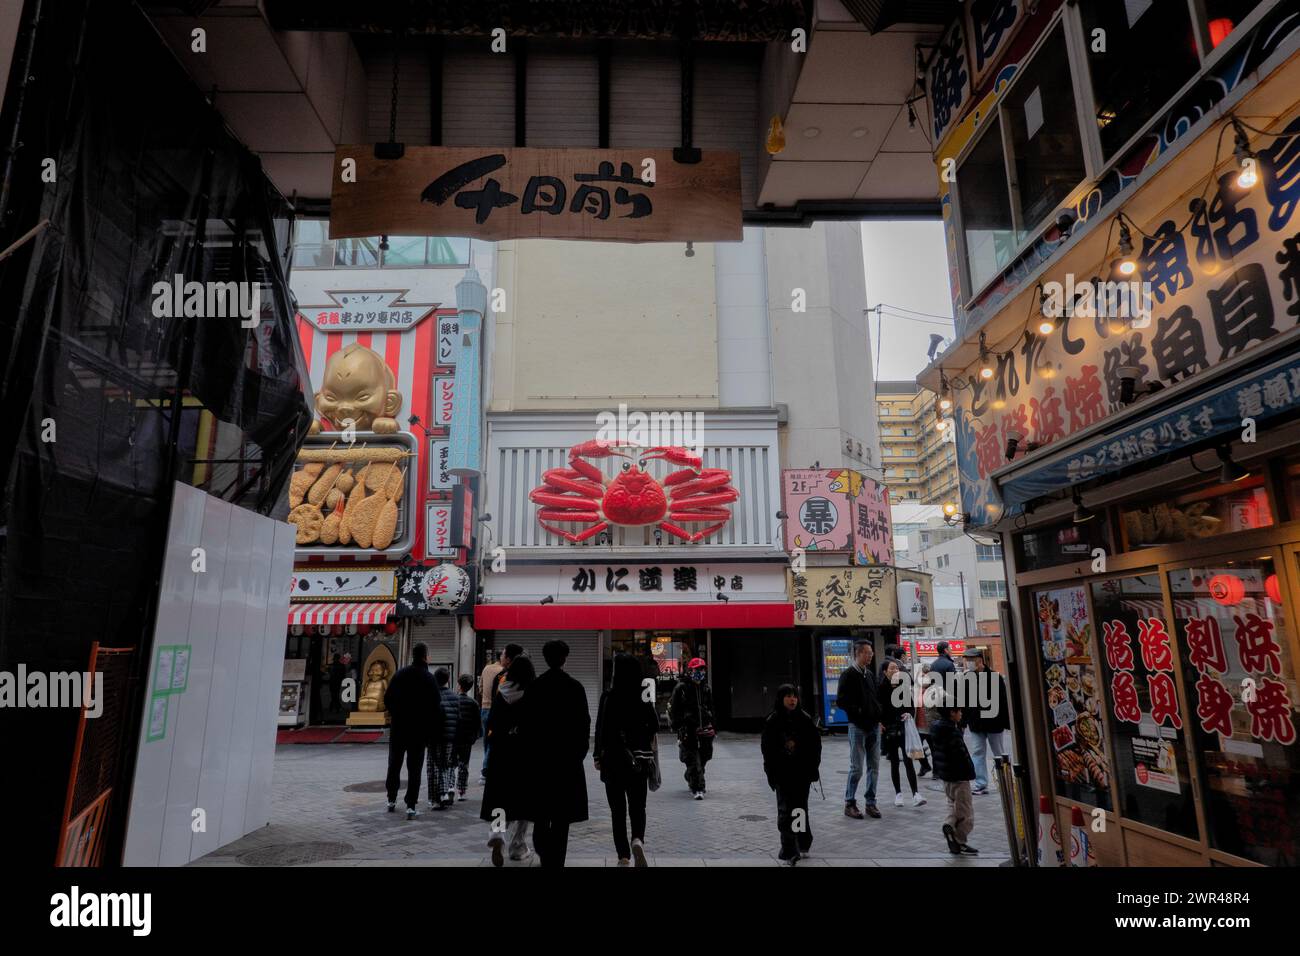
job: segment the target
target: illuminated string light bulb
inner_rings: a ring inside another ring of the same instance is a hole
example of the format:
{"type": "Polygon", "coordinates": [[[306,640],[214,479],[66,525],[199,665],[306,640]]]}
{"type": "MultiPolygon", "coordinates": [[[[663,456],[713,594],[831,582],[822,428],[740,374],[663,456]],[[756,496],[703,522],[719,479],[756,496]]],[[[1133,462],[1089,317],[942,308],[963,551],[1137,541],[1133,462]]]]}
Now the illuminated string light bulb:
{"type": "Polygon", "coordinates": [[[786,141],[782,120],[779,115],[772,115],[766,140],[766,150],[771,155],[777,155],[785,149],[786,141]]]}
{"type": "Polygon", "coordinates": [[[1134,249],[1130,231],[1121,214],[1119,222],[1120,234],[1118,250],[1121,257],[1117,260],[1117,270],[1121,275],[1129,276],[1135,273],[1137,265],[1134,257],[1134,249]]]}
{"type": "Polygon", "coordinates": [[[986,344],[985,333],[981,330],[979,347],[980,355],[980,363],[979,374],[982,379],[989,380],[994,376],[994,370],[991,363],[991,357],[987,349],[986,344]]]}
{"type": "Polygon", "coordinates": [[[1040,320],[1037,327],[1040,334],[1044,336],[1050,335],[1055,331],[1056,325],[1055,319],[1052,315],[1049,297],[1041,283],[1038,287],[1040,298],[1039,306],[1040,310],[1040,320]]]}
{"type": "Polygon", "coordinates": [[[1249,143],[1245,130],[1240,121],[1233,117],[1232,122],[1234,129],[1234,155],[1241,170],[1236,182],[1237,186],[1244,190],[1248,190],[1257,184],[1258,180],[1256,155],[1250,148],[1249,143]]]}
{"type": "Polygon", "coordinates": [[[943,515],[947,518],[953,518],[958,512],[958,508],[957,504],[951,501],[943,502],[942,509],[943,515]]]}

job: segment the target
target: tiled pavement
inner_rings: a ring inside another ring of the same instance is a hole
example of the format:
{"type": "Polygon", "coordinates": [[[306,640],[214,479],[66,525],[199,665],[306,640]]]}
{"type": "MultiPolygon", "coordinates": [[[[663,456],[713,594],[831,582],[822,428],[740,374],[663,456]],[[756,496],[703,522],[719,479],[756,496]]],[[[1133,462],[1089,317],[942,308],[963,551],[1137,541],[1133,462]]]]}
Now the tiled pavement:
{"type": "MultiPolygon", "coordinates": [[[[480,751],[475,747],[468,799],[445,811],[428,811],[422,785],[420,816],[408,822],[402,812],[387,814],[382,786],[388,747],[379,745],[277,746],[273,785],[271,824],[194,862],[197,866],[233,866],[302,861],[301,866],[489,866],[486,824],[478,819],[482,789],[476,785],[480,751]],[[345,786],[374,783],[374,792],[346,791],[345,786]]],[[[651,866],[772,866],[778,849],[775,798],[763,780],[757,735],[722,734],[715,742],[715,756],[707,768],[708,794],[704,802],[693,801],[685,788],[672,737],[660,737],[664,785],[649,798],[646,849],[651,866]]],[[[887,761],[882,761],[878,799],[883,818],[847,819],[842,812],[848,749],[845,736],[824,737],[822,768],[825,801],[815,785],[810,800],[813,855],[798,866],[997,866],[1009,856],[1000,799],[996,793],[975,797],[976,824],[970,842],[981,849],[979,857],[952,857],[940,833],[947,806],[940,785],[927,776],[918,782],[928,805],[894,808],[887,761]]],[[[616,864],[603,785],[587,759],[590,820],[571,827],[568,866],[612,866],[616,864]]]]}

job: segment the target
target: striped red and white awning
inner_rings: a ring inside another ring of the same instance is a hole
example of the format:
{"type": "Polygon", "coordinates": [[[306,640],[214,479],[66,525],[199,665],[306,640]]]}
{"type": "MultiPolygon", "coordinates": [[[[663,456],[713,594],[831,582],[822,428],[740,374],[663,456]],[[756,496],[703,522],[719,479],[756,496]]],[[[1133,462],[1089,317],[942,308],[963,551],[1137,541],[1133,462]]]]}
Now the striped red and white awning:
{"type": "Polygon", "coordinates": [[[291,605],[289,612],[288,625],[375,624],[383,624],[395,611],[396,607],[395,602],[348,603],[336,602],[334,603],[307,603],[291,605]]]}

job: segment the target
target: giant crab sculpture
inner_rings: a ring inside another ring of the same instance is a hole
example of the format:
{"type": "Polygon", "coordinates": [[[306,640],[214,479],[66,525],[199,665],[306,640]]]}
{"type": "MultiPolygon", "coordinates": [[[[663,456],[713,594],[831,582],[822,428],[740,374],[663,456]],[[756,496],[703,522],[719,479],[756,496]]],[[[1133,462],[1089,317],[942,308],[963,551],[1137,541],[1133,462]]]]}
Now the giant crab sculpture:
{"type": "Polygon", "coordinates": [[[690,542],[698,542],[724,527],[731,517],[730,509],[721,506],[737,500],[740,492],[731,485],[730,471],[717,468],[701,468],[701,459],[680,447],[649,447],[592,440],[571,447],[568,468],[551,468],[543,474],[544,484],[530,492],[529,500],[539,505],[538,522],[544,529],[577,544],[605,531],[612,525],[630,527],[654,525],[657,543],[663,531],[690,542]],[[601,471],[587,460],[612,456],[630,459],[616,476],[607,481],[601,471]],[[661,483],[645,470],[648,460],[659,459],[684,467],[667,475],[661,483]],[[585,528],[576,532],[555,527],[553,522],[584,524],[585,528]],[[688,531],[677,523],[712,522],[699,531],[688,531]]]}

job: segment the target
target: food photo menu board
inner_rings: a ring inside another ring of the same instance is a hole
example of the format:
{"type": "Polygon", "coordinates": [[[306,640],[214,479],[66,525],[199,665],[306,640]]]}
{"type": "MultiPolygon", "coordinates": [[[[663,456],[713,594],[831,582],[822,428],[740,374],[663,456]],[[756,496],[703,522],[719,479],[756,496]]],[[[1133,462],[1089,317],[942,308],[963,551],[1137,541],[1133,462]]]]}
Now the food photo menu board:
{"type": "Polygon", "coordinates": [[[1102,704],[1096,667],[1092,655],[1092,628],[1084,587],[1067,587],[1034,593],[1035,622],[1043,665],[1049,732],[1057,782],[1057,791],[1061,796],[1111,811],[1110,779],[1111,767],[1103,734],[1102,704]]]}

